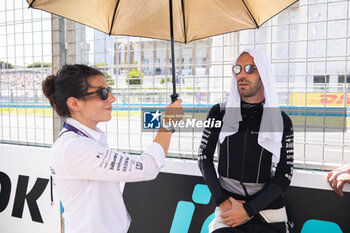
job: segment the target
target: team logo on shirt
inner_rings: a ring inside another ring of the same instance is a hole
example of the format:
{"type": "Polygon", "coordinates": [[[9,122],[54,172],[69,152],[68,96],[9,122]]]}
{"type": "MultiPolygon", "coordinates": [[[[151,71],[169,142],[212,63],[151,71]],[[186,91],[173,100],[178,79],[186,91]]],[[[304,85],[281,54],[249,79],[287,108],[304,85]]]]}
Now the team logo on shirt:
{"type": "Polygon", "coordinates": [[[143,128],[146,129],[159,129],[161,126],[161,114],[158,109],[156,112],[152,111],[147,111],[143,112],[143,128]]]}
{"type": "Polygon", "coordinates": [[[136,167],[135,165],[136,169],[140,170],[143,170],[143,164],[140,162],[136,162],[136,167]]]}

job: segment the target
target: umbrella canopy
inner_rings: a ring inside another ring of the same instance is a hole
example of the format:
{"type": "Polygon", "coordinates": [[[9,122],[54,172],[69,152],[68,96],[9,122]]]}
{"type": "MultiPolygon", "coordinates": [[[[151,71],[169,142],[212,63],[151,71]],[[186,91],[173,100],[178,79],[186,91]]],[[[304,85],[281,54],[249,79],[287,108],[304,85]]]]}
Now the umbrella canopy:
{"type": "Polygon", "coordinates": [[[30,7],[40,9],[92,27],[110,35],[119,35],[138,36],[168,40],[172,40],[173,83],[174,95],[175,93],[175,75],[174,62],[173,41],[182,42],[186,43],[195,40],[225,33],[247,29],[257,28],[272,17],[297,1],[298,0],[67,0],[27,0],[30,7]]]}
{"type": "MultiPolygon", "coordinates": [[[[111,35],[121,35],[138,36],[161,39],[170,40],[169,17],[169,0],[63,0],[26,0],[31,7],[41,9],[69,19],[92,27],[111,35]]],[[[263,23],[295,2],[296,0],[173,0],[174,40],[178,42],[189,42],[194,40],[216,35],[240,30],[260,27],[263,23]]]]}

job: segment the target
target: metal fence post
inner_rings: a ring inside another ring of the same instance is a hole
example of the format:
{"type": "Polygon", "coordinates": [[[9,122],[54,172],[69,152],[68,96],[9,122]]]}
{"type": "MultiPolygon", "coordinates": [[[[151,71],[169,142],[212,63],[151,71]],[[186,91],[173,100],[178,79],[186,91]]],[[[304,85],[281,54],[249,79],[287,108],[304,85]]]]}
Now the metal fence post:
{"type": "MultiPolygon", "coordinates": [[[[52,72],[55,74],[66,62],[65,39],[65,28],[64,19],[55,15],[51,15],[52,37],[52,72]]],[[[53,113],[53,139],[55,142],[62,128],[63,122],[63,118],[58,115],[54,110],[53,113]]],[[[61,232],[64,233],[64,221],[61,213],[60,217],[61,221],[61,232]]]]}

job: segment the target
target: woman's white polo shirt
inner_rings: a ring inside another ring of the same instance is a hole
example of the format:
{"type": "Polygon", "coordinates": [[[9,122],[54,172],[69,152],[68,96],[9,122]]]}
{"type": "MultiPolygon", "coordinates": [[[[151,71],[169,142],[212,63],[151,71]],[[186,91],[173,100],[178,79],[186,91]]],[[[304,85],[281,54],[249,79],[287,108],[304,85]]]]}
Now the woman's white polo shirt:
{"type": "Polygon", "coordinates": [[[131,155],[110,149],[107,143],[106,137],[100,129],[93,130],[85,126],[72,118],[67,118],[66,122],[79,130],[89,137],[85,137],[64,128],[61,132],[60,136],[52,146],[51,171],[55,185],[55,190],[64,208],[65,229],[65,233],[127,233],[130,223],[130,217],[125,206],[122,195],[119,182],[129,182],[149,180],[153,179],[158,175],[159,171],[165,164],[165,156],[163,148],[157,143],[153,142],[142,155],[131,155]]]}

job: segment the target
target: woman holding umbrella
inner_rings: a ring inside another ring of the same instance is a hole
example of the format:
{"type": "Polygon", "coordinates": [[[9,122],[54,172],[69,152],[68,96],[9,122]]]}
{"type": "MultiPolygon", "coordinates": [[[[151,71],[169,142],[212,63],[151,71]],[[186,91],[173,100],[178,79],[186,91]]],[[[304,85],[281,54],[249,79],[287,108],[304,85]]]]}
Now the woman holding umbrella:
{"type": "MultiPolygon", "coordinates": [[[[129,182],[155,179],[165,161],[165,156],[168,150],[171,137],[173,130],[169,127],[160,129],[153,142],[141,156],[130,155],[122,152],[110,149],[105,134],[96,126],[100,122],[105,122],[111,120],[112,106],[115,98],[111,93],[105,78],[101,72],[93,68],[83,65],[65,65],[54,75],[48,76],[42,84],[44,95],[48,98],[53,109],[61,116],[66,118],[63,129],[52,147],[51,171],[56,187],[57,193],[64,207],[65,227],[65,233],[85,233],[90,232],[109,233],[114,232],[123,233],[127,232],[131,221],[124,203],[119,182],[129,182]]],[[[176,122],[182,118],[183,111],[180,99],[166,107],[165,116],[175,116],[170,119],[166,117],[165,122],[176,122]]]]}

